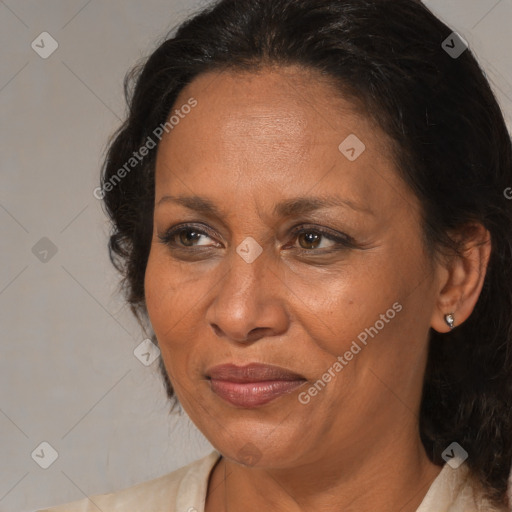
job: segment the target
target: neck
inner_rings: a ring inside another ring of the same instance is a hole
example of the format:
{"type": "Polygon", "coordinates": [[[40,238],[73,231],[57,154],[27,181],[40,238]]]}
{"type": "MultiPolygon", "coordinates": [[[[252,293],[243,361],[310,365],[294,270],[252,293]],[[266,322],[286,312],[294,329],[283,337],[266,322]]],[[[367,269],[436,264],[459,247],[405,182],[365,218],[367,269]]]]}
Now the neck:
{"type": "Polygon", "coordinates": [[[370,454],[368,449],[350,454],[346,449],[337,453],[330,450],[328,455],[304,464],[285,469],[246,467],[223,457],[211,473],[205,512],[230,512],[239,510],[252,511],[271,510],[277,512],[333,511],[354,512],[367,512],[378,510],[382,512],[415,512],[441,468],[431,463],[425,453],[421,441],[417,439],[407,443],[403,442],[397,449],[396,443],[376,443],[370,454]]]}

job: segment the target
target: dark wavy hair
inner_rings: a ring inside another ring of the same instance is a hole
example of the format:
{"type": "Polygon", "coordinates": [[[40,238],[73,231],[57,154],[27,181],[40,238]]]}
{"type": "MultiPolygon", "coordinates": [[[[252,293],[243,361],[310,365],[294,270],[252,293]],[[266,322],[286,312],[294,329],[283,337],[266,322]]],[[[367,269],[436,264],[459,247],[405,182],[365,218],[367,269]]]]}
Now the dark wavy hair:
{"type": "MultiPolygon", "coordinates": [[[[352,101],[360,113],[377,122],[388,136],[397,171],[421,202],[424,241],[432,260],[452,251],[460,254],[461,248],[450,235],[471,223],[482,223],[491,233],[492,250],[484,285],[473,313],[466,321],[445,335],[430,329],[429,351],[419,421],[420,435],[428,455],[437,466],[444,463],[440,453],[455,440],[469,453],[468,466],[494,504],[507,504],[506,488],[512,460],[512,204],[503,191],[512,186],[512,142],[495,96],[469,48],[455,59],[441,45],[453,32],[418,0],[221,0],[207,6],[179,26],[173,36],[168,36],[147,60],[135,67],[125,78],[125,93],[129,109],[126,120],[110,141],[101,176],[102,195],[112,229],[109,244],[110,259],[121,275],[120,289],[141,325],[145,325],[157,343],[148,318],[144,293],[144,278],[153,230],[155,148],[113,185],[115,175],[154,132],[155,128],[166,122],[181,90],[200,74],[211,70],[258,71],[269,65],[292,65],[318,71],[335,85],[340,94],[352,101]]],[[[174,393],[161,359],[160,368],[169,398],[174,393]]]]}

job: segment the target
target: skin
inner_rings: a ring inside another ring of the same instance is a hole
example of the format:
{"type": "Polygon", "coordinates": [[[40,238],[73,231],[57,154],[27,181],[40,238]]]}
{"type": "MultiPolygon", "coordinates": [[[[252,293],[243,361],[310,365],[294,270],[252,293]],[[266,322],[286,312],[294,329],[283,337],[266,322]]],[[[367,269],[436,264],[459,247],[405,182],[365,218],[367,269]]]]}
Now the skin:
{"type": "Polygon", "coordinates": [[[212,72],[199,76],[180,93],[175,109],[193,97],[199,103],[159,144],[156,167],[154,232],[145,278],[146,305],[171,382],[185,411],[222,456],[210,475],[205,511],[243,510],[254,511],[415,511],[441,469],[429,461],[418,435],[418,415],[430,327],[447,333],[444,315],[453,311],[458,326],[472,313],[483,283],[490,250],[489,234],[479,225],[471,231],[464,257],[432,261],[422,245],[419,203],[398,175],[389,154],[386,135],[314,72],[289,68],[264,68],[260,73],[212,72]],[[211,366],[230,362],[241,366],[253,361],[278,365],[305,376],[307,384],[256,409],[235,408],[213,393],[204,372],[211,366]],[[403,309],[306,405],[297,398],[324,374],[365,328],[372,326],[397,301],[403,309]],[[279,218],[273,212],[274,204],[293,197],[308,198],[331,194],[360,206],[361,210],[338,206],[279,218]],[[170,195],[195,195],[210,199],[222,212],[220,219],[161,198],[170,195]],[[161,242],[157,236],[180,223],[193,223],[196,229],[210,228],[211,232],[187,243],[186,235],[174,238],[181,251],[161,242]],[[349,134],[356,134],[367,148],[354,162],[347,159],[337,147],[349,134]],[[235,250],[250,235],[264,251],[249,264],[235,250]],[[343,247],[317,233],[320,227],[353,237],[355,246],[343,247]],[[305,224],[319,239],[290,235],[293,227],[305,224]],[[254,460],[243,459],[249,442],[254,460]]]}

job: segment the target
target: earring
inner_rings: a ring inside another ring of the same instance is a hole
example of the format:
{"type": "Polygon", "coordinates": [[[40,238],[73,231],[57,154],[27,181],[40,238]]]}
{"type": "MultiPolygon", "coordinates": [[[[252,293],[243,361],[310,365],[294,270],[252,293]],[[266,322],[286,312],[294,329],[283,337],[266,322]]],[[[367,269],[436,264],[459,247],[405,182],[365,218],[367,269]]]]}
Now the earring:
{"type": "Polygon", "coordinates": [[[445,321],[450,328],[451,329],[453,329],[455,320],[454,319],[454,313],[449,313],[444,316],[445,321]]]}

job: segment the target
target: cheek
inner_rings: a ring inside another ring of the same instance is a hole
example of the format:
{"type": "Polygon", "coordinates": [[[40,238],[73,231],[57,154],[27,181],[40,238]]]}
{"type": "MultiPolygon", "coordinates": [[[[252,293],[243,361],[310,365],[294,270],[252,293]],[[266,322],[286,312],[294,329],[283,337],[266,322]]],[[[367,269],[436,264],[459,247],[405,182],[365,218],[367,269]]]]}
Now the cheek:
{"type": "Polygon", "coordinates": [[[150,321],[157,338],[163,359],[167,363],[170,345],[181,338],[175,334],[187,309],[187,293],[180,290],[184,289],[176,281],[176,274],[168,263],[157,252],[152,250],[149,257],[145,275],[145,297],[148,314],[150,321]]]}
{"type": "Polygon", "coordinates": [[[154,328],[157,330],[165,311],[168,311],[169,303],[175,294],[175,290],[169,278],[169,273],[166,267],[153,249],[151,249],[145,273],[144,286],[146,305],[151,322],[154,328]]]}
{"type": "MultiPolygon", "coordinates": [[[[292,289],[300,322],[306,332],[310,333],[318,347],[329,355],[335,357],[349,349],[352,343],[362,333],[380,319],[380,315],[386,313],[400,297],[402,293],[401,277],[382,255],[373,254],[366,257],[365,261],[356,265],[348,263],[338,270],[299,276],[287,280],[292,289]]],[[[393,315],[393,309],[389,315],[393,315]]]]}
{"type": "Polygon", "coordinates": [[[154,327],[161,331],[165,327],[168,331],[183,318],[186,312],[198,304],[203,294],[201,288],[201,279],[192,278],[190,270],[175,261],[171,261],[165,251],[158,247],[153,247],[150,253],[145,275],[145,296],[148,313],[154,327]]]}
{"type": "Polygon", "coordinates": [[[191,277],[191,273],[175,262],[170,262],[167,256],[157,248],[149,256],[145,277],[145,291],[146,305],[150,321],[157,338],[162,357],[169,376],[175,385],[175,375],[185,374],[185,379],[190,371],[191,362],[197,360],[197,352],[200,348],[198,342],[201,338],[201,334],[197,331],[200,325],[197,313],[205,296],[207,288],[203,287],[203,280],[191,277]]]}

